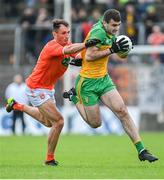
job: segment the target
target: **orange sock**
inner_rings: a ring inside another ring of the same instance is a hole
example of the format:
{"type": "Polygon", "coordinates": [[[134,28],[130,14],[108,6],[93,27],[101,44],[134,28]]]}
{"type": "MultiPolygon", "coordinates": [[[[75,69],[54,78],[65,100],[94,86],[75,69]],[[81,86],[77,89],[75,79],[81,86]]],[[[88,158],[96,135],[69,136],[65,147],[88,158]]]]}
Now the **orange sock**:
{"type": "Polygon", "coordinates": [[[24,109],[24,105],[19,103],[15,103],[17,104],[14,104],[13,109],[16,110],[23,111],[24,109]]]}
{"type": "Polygon", "coordinates": [[[46,160],[49,161],[54,160],[54,155],[52,154],[48,154],[47,152],[47,155],[46,160]]]}

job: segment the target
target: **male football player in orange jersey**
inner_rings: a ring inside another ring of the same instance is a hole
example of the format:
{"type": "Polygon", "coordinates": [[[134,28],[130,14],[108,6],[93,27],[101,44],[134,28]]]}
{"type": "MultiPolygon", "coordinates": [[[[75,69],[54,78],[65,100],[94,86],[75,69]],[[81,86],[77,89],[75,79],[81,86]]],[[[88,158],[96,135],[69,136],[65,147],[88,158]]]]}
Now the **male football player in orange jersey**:
{"type": "Polygon", "coordinates": [[[56,166],[58,163],[55,159],[54,155],[60,134],[64,124],[63,116],[58,111],[56,107],[54,96],[54,86],[56,82],[64,73],[66,71],[70,61],[70,57],[74,57],[78,54],[75,54],[86,48],[97,44],[100,40],[94,39],[90,40],[85,43],[79,43],[71,44],[69,41],[69,35],[70,31],[69,24],[65,21],[61,19],[55,19],[52,21],[53,25],[53,31],[52,31],[54,39],[48,42],[44,47],[41,52],[36,65],[31,74],[26,80],[27,89],[26,90],[27,95],[31,103],[34,107],[26,105],[21,104],[17,102],[12,98],[9,98],[6,107],[7,112],[11,112],[13,110],[17,110],[22,111],[33,117],[44,125],[51,128],[48,137],[48,146],[46,159],[45,164],[46,165],[56,166]]]}

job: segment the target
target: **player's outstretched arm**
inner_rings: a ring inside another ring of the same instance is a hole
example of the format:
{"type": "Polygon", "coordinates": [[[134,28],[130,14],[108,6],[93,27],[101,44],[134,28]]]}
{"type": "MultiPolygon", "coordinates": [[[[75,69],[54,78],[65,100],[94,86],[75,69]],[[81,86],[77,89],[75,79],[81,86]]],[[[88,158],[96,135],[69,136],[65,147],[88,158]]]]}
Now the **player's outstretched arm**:
{"type": "Polygon", "coordinates": [[[73,54],[79,52],[85,48],[91,47],[96,45],[97,44],[101,42],[100,40],[96,39],[91,39],[86,42],[84,43],[76,43],[69,45],[65,46],[63,49],[63,54],[73,54]]]}
{"type": "Polygon", "coordinates": [[[63,54],[72,54],[77,53],[84,49],[85,47],[85,43],[73,43],[75,44],[68,45],[63,48],[63,54]]]}

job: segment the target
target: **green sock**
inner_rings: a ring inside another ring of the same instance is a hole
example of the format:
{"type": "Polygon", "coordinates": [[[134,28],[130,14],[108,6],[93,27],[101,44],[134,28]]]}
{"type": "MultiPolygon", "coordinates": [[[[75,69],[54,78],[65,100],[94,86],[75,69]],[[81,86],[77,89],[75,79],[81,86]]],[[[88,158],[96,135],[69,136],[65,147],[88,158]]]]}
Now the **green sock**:
{"type": "Polygon", "coordinates": [[[144,150],[145,149],[143,144],[142,141],[138,141],[140,142],[135,143],[135,146],[139,154],[142,150],[144,150]]]}
{"type": "Polygon", "coordinates": [[[72,97],[71,95],[71,100],[76,106],[76,104],[79,100],[78,101],[78,97],[73,95],[72,97]]]}

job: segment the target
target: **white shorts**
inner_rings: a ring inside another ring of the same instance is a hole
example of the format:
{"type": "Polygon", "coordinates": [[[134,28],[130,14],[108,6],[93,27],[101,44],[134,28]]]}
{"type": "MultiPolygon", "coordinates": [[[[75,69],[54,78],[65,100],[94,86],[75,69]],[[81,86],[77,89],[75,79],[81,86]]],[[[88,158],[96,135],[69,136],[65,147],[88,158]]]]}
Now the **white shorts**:
{"type": "Polygon", "coordinates": [[[55,91],[56,90],[51,90],[38,88],[36,89],[32,89],[26,86],[26,95],[27,95],[30,102],[33,106],[37,107],[41,105],[49,99],[53,100],[54,102],[55,103],[56,103],[54,95],[55,91]]]}

